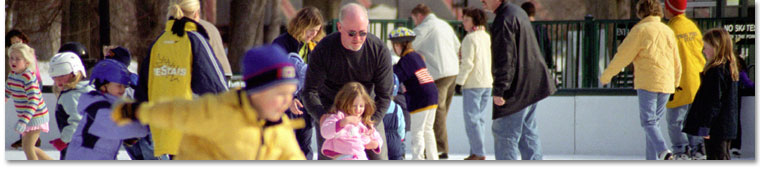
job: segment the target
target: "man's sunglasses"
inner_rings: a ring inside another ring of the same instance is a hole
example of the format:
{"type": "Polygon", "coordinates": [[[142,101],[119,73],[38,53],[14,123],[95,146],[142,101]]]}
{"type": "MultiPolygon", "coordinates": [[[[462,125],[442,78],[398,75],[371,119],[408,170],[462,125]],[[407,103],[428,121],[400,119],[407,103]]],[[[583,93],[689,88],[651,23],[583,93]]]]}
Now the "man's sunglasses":
{"type": "Polygon", "coordinates": [[[353,37],[357,35],[357,32],[359,36],[364,37],[369,33],[362,31],[359,32],[355,31],[349,31],[348,34],[351,37],[353,37]]]}

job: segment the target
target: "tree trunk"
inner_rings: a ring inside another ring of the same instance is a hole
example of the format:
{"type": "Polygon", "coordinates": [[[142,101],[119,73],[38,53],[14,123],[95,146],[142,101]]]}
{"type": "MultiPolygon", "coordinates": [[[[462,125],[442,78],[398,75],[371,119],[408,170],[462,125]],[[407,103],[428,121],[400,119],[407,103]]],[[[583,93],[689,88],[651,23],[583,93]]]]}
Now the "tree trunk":
{"type": "Polygon", "coordinates": [[[99,34],[99,17],[97,13],[98,11],[98,0],[90,0],[86,1],[82,0],[63,0],[63,12],[61,28],[61,44],[74,41],[80,43],[86,47],[88,55],[90,59],[83,59],[83,61],[88,68],[87,64],[94,65],[95,59],[93,58],[98,58],[102,53],[102,49],[99,34]]]}
{"type": "Polygon", "coordinates": [[[137,37],[132,39],[135,44],[133,49],[130,50],[134,59],[139,63],[150,55],[146,54],[153,43],[163,31],[165,27],[165,24],[168,18],[168,5],[169,1],[161,0],[137,0],[135,3],[136,10],[133,17],[136,17],[137,37]]]}
{"type": "Polygon", "coordinates": [[[61,24],[62,3],[58,0],[38,0],[34,1],[12,0],[6,1],[6,16],[5,21],[6,25],[5,32],[9,31],[12,29],[18,29],[27,35],[30,41],[28,45],[35,49],[35,54],[38,60],[44,62],[49,60],[57,51],[60,46],[61,24]]]}
{"type": "Polygon", "coordinates": [[[316,8],[320,10],[323,16],[324,20],[329,22],[333,20],[338,18],[341,2],[342,1],[330,0],[305,0],[303,3],[303,7],[306,7],[311,6],[316,8]]]}
{"type": "Polygon", "coordinates": [[[240,59],[248,49],[262,43],[264,24],[265,22],[263,17],[265,17],[267,6],[266,7],[267,1],[232,0],[230,4],[231,9],[230,16],[230,37],[229,56],[230,64],[234,73],[239,73],[240,69],[239,67],[240,59]]]}

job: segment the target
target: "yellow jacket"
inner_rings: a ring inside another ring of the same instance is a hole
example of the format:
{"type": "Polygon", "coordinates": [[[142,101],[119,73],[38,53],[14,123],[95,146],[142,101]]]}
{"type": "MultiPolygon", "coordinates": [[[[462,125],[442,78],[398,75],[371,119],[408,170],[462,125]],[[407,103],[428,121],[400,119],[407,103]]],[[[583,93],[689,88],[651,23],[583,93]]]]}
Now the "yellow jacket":
{"type": "Polygon", "coordinates": [[[706,61],[702,53],[703,43],[702,38],[702,34],[699,29],[692,20],[688,19],[685,15],[681,14],[674,17],[669,21],[668,25],[674,32],[677,40],[682,69],[682,74],[679,88],[677,88],[672,99],[667,103],[667,108],[675,108],[692,103],[700,85],[700,75],[705,65],[706,61]]]}
{"type": "Polygon", "coordinates": [[[600,79],[602,83],[607,83],[626,66],[633,62],[634,66],[634,88],[660,93],[673,93],[680,82],[681,70],[681,62],[678,52],[678,47],[674,33],[668,26],[661,22],[661,18],[657,16],[650,16],[641,20],[638,24],[633,27],[628,35],[619,46],[617,52],[600,79]]]}
{"type": "Polygon", "coordinates": [[[217,95],[206,94],[196,101],[186,100],[178,100],[146,103],[139,107],[137,116],[141,123],[159,127],[176,129],[181,130],[184,134],[176,159],[183,160],[305,160],[305,157],[299,147],[294,134],[294,127],[300,128],[304,126],[303,121],[291,121],[285,115],[279,123],[269,122],[258,117],[257,113],[250,104],[249,99],[245,91],[236,90],[217,95]]]}

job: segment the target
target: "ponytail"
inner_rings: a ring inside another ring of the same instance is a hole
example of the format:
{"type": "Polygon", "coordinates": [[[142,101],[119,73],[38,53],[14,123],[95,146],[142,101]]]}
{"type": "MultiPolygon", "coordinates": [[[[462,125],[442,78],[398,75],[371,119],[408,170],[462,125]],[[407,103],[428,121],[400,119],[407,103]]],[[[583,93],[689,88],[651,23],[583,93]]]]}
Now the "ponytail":
{"type": "Polygon", "coordinates": [[[177,19],[184,17],[184,13],[182,11],[181,6],[180,8],[179,4],[172,4],[174,5],[170,5],[169,10],[169,16],[173,17],[177,19]]]}
{"type": "Polygon", "coordinates": [[[175,0],[171,2],[168,11],[170,17],[174,17],[176,19],[180,19],[184,17],[189,17],[190,19],[192,15],[200,10],[200,4],[199,0],[175,0]]]}

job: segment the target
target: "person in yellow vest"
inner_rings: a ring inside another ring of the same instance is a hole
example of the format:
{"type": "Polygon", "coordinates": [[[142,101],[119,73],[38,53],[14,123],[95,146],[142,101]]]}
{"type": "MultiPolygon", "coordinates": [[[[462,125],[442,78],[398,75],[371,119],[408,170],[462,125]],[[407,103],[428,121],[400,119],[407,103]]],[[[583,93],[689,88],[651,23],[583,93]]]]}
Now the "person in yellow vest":
{"type": "Polygon", "coordinates": [[[292,102],[293,94],[296,90],[298,81],[295,76],[295,68],[289,61],[283,49],[278,46],[268,45],[250,50],[246,53],[242,62],[245,85],[243,89],[228,92],[216,95],[207,94],[196,100],[177,99],[177,100],[141,103],[142,102],[116,104],[112,115],[114,120],[119,124],[126,124],[135,121],[155,127],[168,128],[181,130],[185,135],[178,153],[175,158],[179,160],[305,160],[305,156],[300,149],[293,129],[304,127],[304,122],[300,119],[293,121],[288,118],[284,113],[292,102]]]}
{"type": "Polygon", "coordinates": [[[666,0],[665,5],[666,9],[665,16],[669,20],[668,25],[673,31],[677,39],[678,51],[681,60],[682,74],[680,83],[666,105],[668,128],[673,151],[676,160],[705,159],[705,152],[701,151],[702,141],[700,137],[688,135],[682,132],[685,117],[691,106],[700,85],[700,74],[705,65],[706,61],[702,53],[703,42],[701,32],[694,22],[686,17],[685,12],[687,5],[687,0],[666,0]]]}
{"type": "Polygon", "coordinates": [[[660,119],[664,118],[665,106],[670,96],[680,84],[681,68],[681,62],[674,32],[668,26],[661,22],[662,10],[658,0],[640,0],[637,5],[637,16],[643,19],[637,23],[619,46],[616,54],[600,78],[601,84],[605,85],[610,83],[611,79],[630,63],[634,63],[634,89],[636,89],[639,102],[640,123],[646,135],[646,160],[673,160],[673,153],[667,146],[659,126],[660,119]]]}
{"type": "MultiPolygon", "coordinates": [[[[149,57],[142,62],[138,71],[139,79],[134,98],[138,101],[157,101],[176,98],[189,100],[207,93],[220,93],[228,90],[222,69],[207,41],[208,35],[198,22],[200,5],[199,0],[181,0],[170,3],[169,13],[170,18],[166,23],[165,30],[150,48],[149,57]]],[[[182,132],[178,130],[164,127],[160,127],[149,124],[154,143],[154,155],[162,159],[167,159],[167,155],[175,155],[179,153],[180,144],[183,138],[182,132]]]]}

